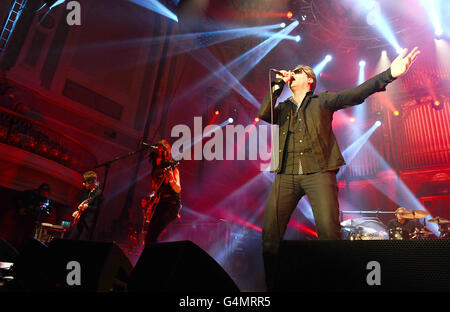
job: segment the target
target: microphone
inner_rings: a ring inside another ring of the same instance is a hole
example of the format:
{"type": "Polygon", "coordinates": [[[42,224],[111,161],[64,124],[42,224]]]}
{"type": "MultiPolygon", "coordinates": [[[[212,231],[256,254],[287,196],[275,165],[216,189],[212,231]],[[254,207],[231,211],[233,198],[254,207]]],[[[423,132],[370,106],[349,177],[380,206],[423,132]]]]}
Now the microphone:
{"type": "MultiPolygon", "coordinates": [[[[275,72],[273,73],[278,74],[284,77],[284,75],[280,70],[274,69],[270,69],[270,71],[275,72]]],[[[290,82],[293,78],[291,74],[289,77],[289,80],[286,82],[290,82]]]]}
{"type": "Polygon", "coordinates": [[[274,69],[270,69],[270,71],[275,72],[273,73],[278,74],[283,75],[283,74],[280,70],[274,69]]]}

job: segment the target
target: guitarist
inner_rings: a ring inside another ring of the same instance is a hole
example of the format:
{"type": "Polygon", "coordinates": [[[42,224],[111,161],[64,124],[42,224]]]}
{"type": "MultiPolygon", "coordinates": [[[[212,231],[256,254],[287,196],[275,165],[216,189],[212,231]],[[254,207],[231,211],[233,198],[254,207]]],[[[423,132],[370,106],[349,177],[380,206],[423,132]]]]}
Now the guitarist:
{"type": "Polygon", "coordinates": [[[146,211],[147,219],[151,219],[146,226],[148,230],[145,240],[146,244],[157,242],[158,237],[165,228],[174,220],[179,216],[179,212],[181,208],[180,194],[181,190],[179,171],[171,155],[171,146],[165,139],[155,143],[155,147],[149,155],[149,160],[152,165],[152,192],[148,197],[141,200],[141,205],[146,211]]]}
{"type": "Polygon", "coordinates": [[[103,199],[102,192],[99,188],[98,175],[93,171],[88,171],[83,174],[83,184],[85,191],[82,200],[77,209],[72,215],[74,219],[72,223],[72,229],[67,239],[82,240],[90,240],[95,223],[96,214],[103,199]]]}

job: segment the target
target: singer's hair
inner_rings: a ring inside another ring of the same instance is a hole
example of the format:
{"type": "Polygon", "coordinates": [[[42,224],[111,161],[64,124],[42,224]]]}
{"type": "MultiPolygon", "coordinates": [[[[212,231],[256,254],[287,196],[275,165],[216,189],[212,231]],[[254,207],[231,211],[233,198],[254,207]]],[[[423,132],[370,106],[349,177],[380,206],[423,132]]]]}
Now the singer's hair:
{"type": "Polygon", "coordinates": [[[302,68],[304,72],[305,72],[308,77],[313,79],[313,81],[310,88],[310,89],[313,93],[316,87],[317,81],[316,76],[312,68],[306,65],[299,65],[294,69],[302,68]]]}
{"type": "MultiPolygon", "coordinates": [[[[167,140],[163,139],[159,141],[154,144],[159,147],[160,146],[162,147],[164,151],[163,154],[163,162],[168,162],[172,160],[171,150],[171,146],[169,142],[167,140]]],[[[153,164],[151,165],[156,166],[156,162],[155,153],[153,150],[149,155],[149,161],[153,164]]]]}

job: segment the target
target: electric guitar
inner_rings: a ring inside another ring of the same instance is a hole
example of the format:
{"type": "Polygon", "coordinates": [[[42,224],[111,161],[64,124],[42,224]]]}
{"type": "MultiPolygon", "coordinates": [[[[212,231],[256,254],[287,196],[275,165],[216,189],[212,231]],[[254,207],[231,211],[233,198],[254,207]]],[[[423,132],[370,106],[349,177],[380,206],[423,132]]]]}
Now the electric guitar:
{"type": "Polygon", "coordinates": [[[94,192],[90,192],[87,199],[86,199],[78,205],[77,209],[78,210],[71,215],[75,218],[74,219],[72,223],[72,228],[75,227],[78,222],[83,211],[87,209],[88,206],[96,196],[92,195],[94,192]]]}
{"type": "Polygon", "coordinates": [[[169,169],[177,167],[179,164],[179,162],[176,162],[162,169],[162,173],[163,177],[158,181],[153,190],[151,194],[147,197],[145,206],[142,206],[144,216],[143,220],[142,235],[142,239],[145,240],[146,235],[148,231],[148,226],[154,214],[159,201],[161,195],[159,191],[161,187],[166,179],[165,174],[169,169]]]}

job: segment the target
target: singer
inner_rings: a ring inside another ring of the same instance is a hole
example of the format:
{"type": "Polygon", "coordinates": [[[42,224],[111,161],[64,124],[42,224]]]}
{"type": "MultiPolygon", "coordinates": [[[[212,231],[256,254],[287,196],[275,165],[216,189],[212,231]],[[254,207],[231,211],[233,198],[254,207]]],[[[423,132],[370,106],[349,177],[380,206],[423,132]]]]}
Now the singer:
{"type": "Polygon", "coordinates": [[[371,94],[385,90],[386,85],[405,74],[420,52],[416,46],[408,55],[406,49],[392,62],[391,67],[356,87],[339,92],[322,92],[318,94],[313,93],[316,86],[316,77],[310,66],[300,65],[291,71],[282,70],[276,71],[276,80],[271,83],[271,92],[264,98],[259,113],[261,119],[279,125],[279,165],[274,171],[276,175],[268,197],[264,214],[262,240],[267,289],[273,291],[277,273],[275,267],[279,244],[283,238],[290,217],[301,198],[307,194],[313,213],[319,240],[341,240],[341,232],[339,218],[338,189],[336,175],[339,169],[345,163],[332,130],[333,113],[344,108],[361,104],[371,94]],[[290,98],[274,106],[286,82],[292,94],[290,98]]]}

